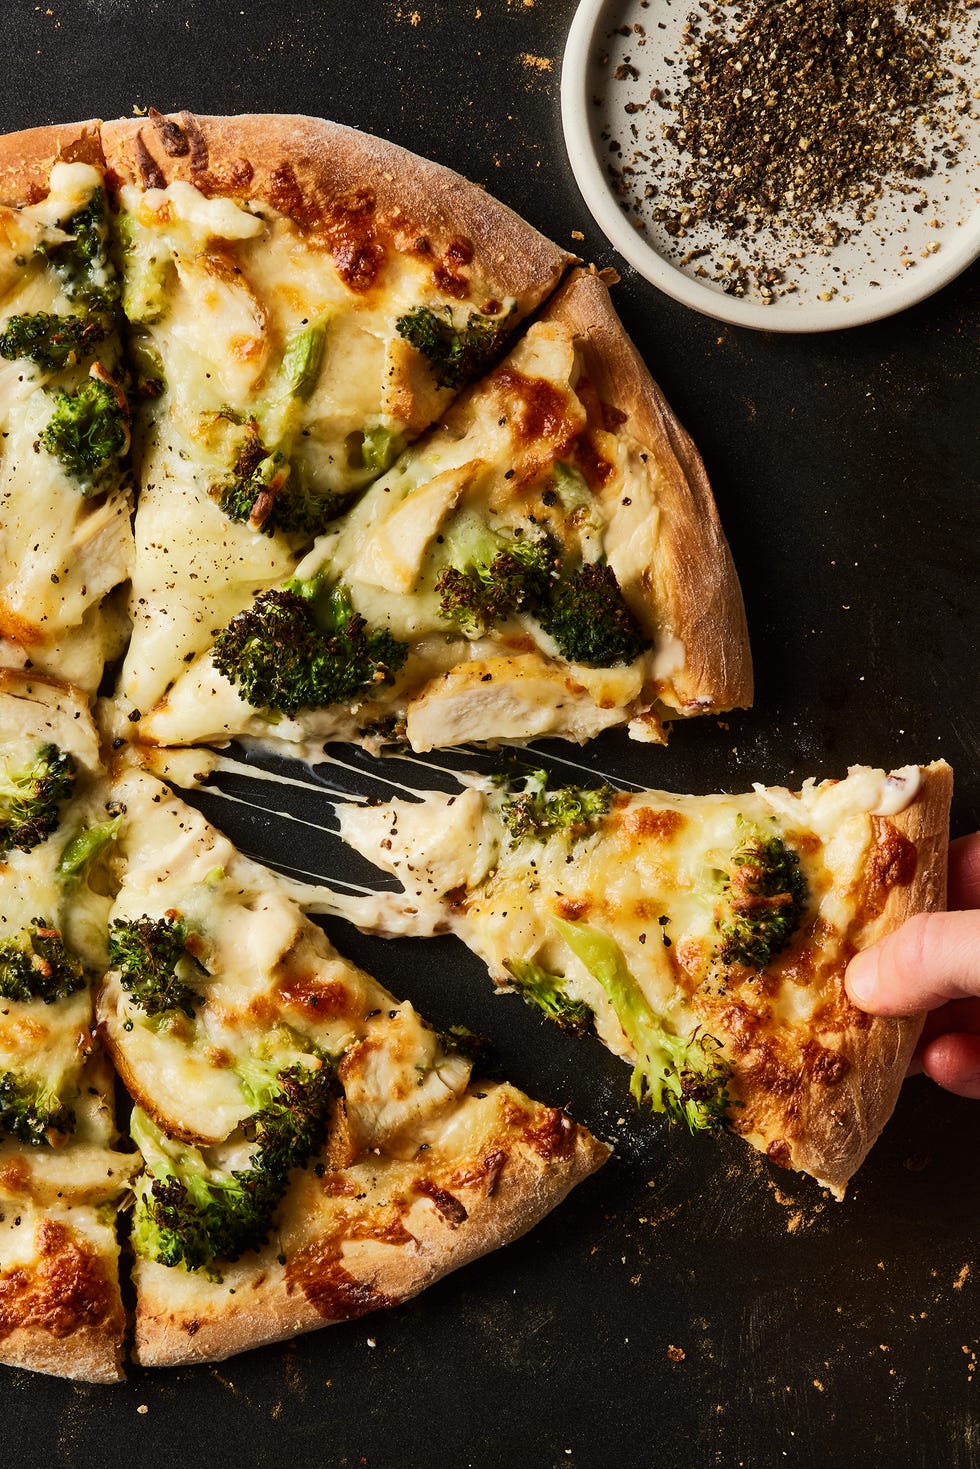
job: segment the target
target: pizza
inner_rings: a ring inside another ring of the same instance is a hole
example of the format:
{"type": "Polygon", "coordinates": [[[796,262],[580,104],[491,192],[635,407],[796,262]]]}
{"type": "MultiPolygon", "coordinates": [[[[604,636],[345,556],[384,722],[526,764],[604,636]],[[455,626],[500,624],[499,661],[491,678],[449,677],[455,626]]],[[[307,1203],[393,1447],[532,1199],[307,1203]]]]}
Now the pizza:
{"type": "Polygon", "coordinates": [[[621,724],[635,739],[663,742],[665,721],[750,703],[751,672],[740,591],[700,458],[676,422],[615,318],[605,284],[594,274],[574,271],[500,364],[467,390],[320,536],[290,574],[227,620],[211,644],[176,673],[163,697],[137,723],[140,740],[167,745],[257,737],[314,754],[329,740],[408,744],[416,752],[462,743],[525,742],[547,735],[581,742],[621,724]],[[328,660],[321,655],[327,636],[336,650],[328,660]],[[352,614],[360,621],[356,638],[348,633],[352,614]]]}
{"type": "MultiPolygon", "coordinates": [[[[606,282],[475,186],[390,144],[327,122],[294,117],[149,115],[39,129],[0,140],[0,1362],[97,1382],[119,1379],[127,1352],[147,1366],[209,1361],[405,1300],[448,1271],[526,1231],[605,1160],[609,1149],[558,1109],[481,1075],[473,1036],[436,1029],[337,952],[309,915],[320,901],[244,855],[175,792],[218,758],[205,747],[242,739],[315,760],[330,740],[425,750],[466,742],[521,745],[547,734],[580,743],[617,726],[639,741],[661,742],[671,721],[748,705],[753,684],[742,598],[703,464],[617,319],[606,282]]],[[[396,932],[455,929],[506,983],[542,998],[566,1025],[591,1026],[634,1065],[633,1093],[697,1124],[720,1121],[838,1190],[890,1107],[915,1025],[858,1020],[839,997],[845,955],[915,908],[940,902],[944,770],[898,779],[865,773],[833,788],[735,798],[640,797],[469,787],[456,799],[346,814],[348,840],[419,882],[360,920],[396,932]],[[722,961],[709,952],[725,911],[797,923],[773,965],[722,961]],[[756,858],[731,856],[743,824],[785,845],[789,887],[759,896],[756,858]],[[640,1033],[654,1018],[662,1046],[696,1057],[670,1067],[640,1033]]]]}
{"type": "Polygon", "coordinates": [[[916,912],[944,907],[951,773],[944,761],[891,773],[854,766],[842,781],[806,782],[800,792],[757,786],[749,794],[697,796],[551,785],[540,769],[508,784],[474,778],[456,793],[341,808],[341,834],[353,848],[399,880],[402,891],[365,899],[335,899],[332,905],[363,926],[387,934],[455,933],[482,959],[501,990],[515,990],[565,1029],[591,1032],[632,1066],[630,1090],[635,1100],[698,1130],[727,1126],[779,1165],[809,1173],[840,1197],[893,1110],[923,1019],[875,1019],[851,1005],[843,985],[848,960],[916,912]]]}
{"type": "Polygon", "coordinates": [[[102,1383],[120,1378],[130,1323],[135,1361],[154,1366],[210,1360],[406,1300],[442,1275],[526,1231],[603,1162],[610,1150],[559,1111],[474,1071],[474,1038],[459,1030],[440,1033],[338,953],[273,873],[240,855],[224,837],[125,752],[106,767],[86,697],[63,685],[10,669],[0,676],[0,829],[2,833],[0,979],[0,1362],[102,1383]],[[119,1260],[121,1236],[127,1239],[132,1318],[122,1308],[119,1260]],[[123,1081],[133,1105],[130,1117],[114,1117],[113,1073],[123,1081]]]}

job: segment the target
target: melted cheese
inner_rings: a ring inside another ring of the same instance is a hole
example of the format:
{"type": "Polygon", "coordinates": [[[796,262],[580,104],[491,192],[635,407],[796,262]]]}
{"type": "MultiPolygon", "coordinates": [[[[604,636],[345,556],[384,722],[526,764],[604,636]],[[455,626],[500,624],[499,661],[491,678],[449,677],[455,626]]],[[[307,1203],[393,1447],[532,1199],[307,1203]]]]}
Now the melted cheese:
{"type": "MultiPolygon", "coordinates": [[[[896,784],[884,773],[855,768],[843,782],[808,783],[800,793],[760,788],[743,796],[682,797],[659,793],[617,797],[609,814],[589,836],[513,842],[497,814],[500,797],[474,786],[455,798],[431,793],[423,801],[340,808],[341,835],[356,850],[399,879],[404,891],[349,905],[353,920],[384,932],[427,934],[453,929],[486,963],[498,985],[509,986],[508,961],[531,961],[564,978],[569,996],[586,1002],[595,1013],[597,1031],[611,1049],[633,1063],[636,1059],[605,991],[570,948],[553,922],[555,916],[588,924],[614,937],[650,1007],[682,1035],[702,1025],[726,1042],[726,1013],[737,1002],[750,1008],[768,1036],[810,1036],[814,1019],[840,983],[839,956],[860,921],[857,904],[873,831],[871,819],[896,784]],[[746,822],[782,837],[799,855],[809,895],[800,933],[820,935],[801,969],[793,946],[772,961],[762,1003],[753,973],[722,979],[712,958],[718,942],[715,915],[721,889],[720,870],[740,842],[746,822]]],[[[903,789],[913,784],[902,771],[903,789]]]]}
{"type": "MultiPolygon", "coordinates": [[[[355,608],[371,626],[384,627],[411,648],[405,666],[392,685],[374,690],[356,706],[310,710],[274,723],[242,702],[206,652],[179,677],[165,699],[149,714],[140,699],[143,737],[162,743],[186,743],[248,735],[294,744],[356,736],[364,727],[391,715],[403,725],[413,749],[423,751],[452,744],[493,739],[523,742],[549,734],[584,742],[610,726],[645,716],[658,689],[662,693],[685,658],[682,644],[665,628],[661,643],[629,665],[598,669],[566,664],[553,640],[531,616],[518,615],[476,639],[454,634],[441,614],[436,582],[447,561],[446,540],[488,524],[505,536],[548,533],[571,555],[590,561],[608,554],[628,600],[645,607],[642,624],[653,633],[646,572],[655,559],[658,522],[655,487],[638,448],[593,424],[575,390],[579,357],[570,331],[555,322],[532,325],[500,369],[458,399],[439,424],[398,460],[295,568],[298,578],[340,581],[349,588],[355,608]],[[610,476],[600,495],[591,495],[579,474],[575,502],[563,505],[555,485],[584,434],[590,433],[610,476]],[[636,510],[622,509],[624,482],[636,491],[636,510]]],[[[190,596],[188,614],[171,614],[165,625],[156,621],[159,597],[144,597],[136,623],[160,628],[190,621],[195,595],[190,596]]],[[[148,631],[130,650],[131,695],[152,634],[148,631]]],[[[178,625],[179,646],[190,649],[178,625]]]]}
{"type": "Polygon", "coordinates": [[[389,253],[380,277],[368,292],[351,291],[324,243],[302,232],[287,218],[204,195],[182,181],[161,190],[122,189],[127,303],[135,313],[141,356],[161,365],[164,393],[146,413],[133,599],[134,631],[120,690],[125,705],[145,712],[158,701],[192,656],[206,651],[216,631],[262,590],[291,574],[304,548],[301,536],[269,535],[230,520],[209,495],[210,486],[228,476],[233,460],[202,440],[201,425],[215,414],[230,412],[240,420],[255,418],[266,447],[278,449],[320,493],[346,496],[363,488],[377,471],[364,463],[360,448],[366,434],[381,428],[396,445],[428,424],[450,394],[434,387],[432,371],[398,334],[395,322],[423,298],[437,308],[426,263],[412,254],[389,253]],[[280,375],[284,349],[313,322],[322,323],[326,339],[318,374],[303,397],[291,399],[280,375]]]}
{"type": "MultiPolygon", "coordinates": [[[[88,372],[85,366],[52,374],[25,358],[0,365],[0,629],[14,644],[4,661],[15,666],[28,657],[37,670],[72,679],[94,692],[116,635],[113,627],[102,625],[100,610],[107,595],[127,578],[132,564],[131,503],[128,488],[121,481],[88,500],[57,458],[41,445],[41,435],[53,412],[53,393],[76,388],[88,372]]],[[[38,251],[40,244],[69,238],[59,227],[103,188],[100,174],[88,164],[55,164],[46,199],[7,216],[0,247],[0,326],[16,315],[46,312],[71,315],[74,311],[54,269],[38,251]]],[[[119,361],[119,343],[115,333],[99,347],[99,360],[111,374],[119,361]]],[[[115,614],[107,609],[106,618],[110,624],[115,614]]]]}
{"type": "Polygon", "coordinates": [[[112,973],[99,996],[99,1010],[115,1059],[140,1105],[171,1135],[209,1145],[223,1143],[255,1108],[236,1070],[249,1058],[267,1058],[279,1067],[295,1063],[314,1048],[340,1061],[351,1133],[361,1147],[408,1146],[415,1132],[466,1088],[470,1063],[446,1053],[410,1005],[398,1006],[376,982],[339,956],[289,896],[275,875],[242,857],[202,816],[174,798],[154,778],[131,771],[116,786],[128,814],[122,843],[123,877],[112,920],[179,915],[194,940],[195,953],[206,971],[193,982],[203,998],[192,1020],[182,1015],[150,1021],[112,973]]]}

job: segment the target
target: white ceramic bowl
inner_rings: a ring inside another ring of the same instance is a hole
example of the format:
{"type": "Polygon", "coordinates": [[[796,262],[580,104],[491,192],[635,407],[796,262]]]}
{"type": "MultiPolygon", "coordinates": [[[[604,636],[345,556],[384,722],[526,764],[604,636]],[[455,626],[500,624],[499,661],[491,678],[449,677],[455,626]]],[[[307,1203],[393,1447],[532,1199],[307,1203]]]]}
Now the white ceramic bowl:
{"type": "MultiPolygon", "coordinates": [[[[956,166],[922,181],[927,203],[894,190],[879,202],[874,218],[845,242],[823,253],[814,247],[786,271],[797,287],[765,304],[759,295],[730,295],[720,282],[698,274],[699,261],[684,259],[698,245],[710,246],[708,259],[721,256],[717,238],[691,232],[680,244],[648,214],[639,196],[623,201],[615,191],[608,160],[629,161],[643,145],[644,130],[656,129],[668,115],[649,99],[651,88],[676,89],[679,72],[668,60],[681,54],[680,28],[696,5],[693,0],[581,0],[566,43],[561,86],[562,118],[567,149],[577,183],[594,218],[614,247],[640,274],[671,297],[699,311],[731,323],[764,330],[818,332],[856,325],[891,315],[927,297],[955,277],[980,255],[980,126],[977,102],[960,127],[965,143],[956,166]],[[643,26],[644,37],[633,30],[635,22],[643,26]]],[[[980,10],[970,10],[965,20],[972,33],[963,48],[973,94],[980,90],[980,10]]],[[[777,264],[786,247],[763,236],[755,240],[777,264]]],[[[726,247],[726,253],[740,255],[737,243],[726,247]]]]}

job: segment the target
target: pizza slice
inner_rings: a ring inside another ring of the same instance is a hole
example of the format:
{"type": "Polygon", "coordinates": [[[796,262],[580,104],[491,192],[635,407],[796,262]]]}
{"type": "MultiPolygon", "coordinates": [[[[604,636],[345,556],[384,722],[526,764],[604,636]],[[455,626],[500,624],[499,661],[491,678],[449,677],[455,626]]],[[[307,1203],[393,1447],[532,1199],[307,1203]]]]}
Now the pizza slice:
{"type": "Polygon", "coordinates": [[[143,770],[121,772],[114,793],[125,813],[118,841],[121,882],[109,924],[109,969],[97,1001],[101,1034],[136,1104],[131,1130],[146,1165],[137,1183],[132,1232],[136,1357],[148,1366],[211,1360],[405,1300],[445,1273],[525,1232],[607,1157],[608,1149],[557,1110],[532,1101],[508,1084],[475,1081],[465,1035],[437,1032],[334,950],[321,930],[304,916],[275,875],[240,855],[222,835],[143,770]]]}
{"type": "Polygon", "coordinates": [[[119,653],[129,627],[121,589],[132,563],[131,500],[125,464],[129,441],[129,411],[121,359],[118,277],[110,253],[109,218],[97,124],[85,123],[9,135],[0,140],[0,663],[62,678],[95,692],[107,659],[119,653]]]}
{"type": "Polygon", "coordinates": [[[73,690],[9,670],[0,671],[0,1192],[0,1362],[73,1378],[104,1382],[120,1379],[125,1324],[118,1279],[117,1209],[134,1172],[132,1155],[117,1150],[112,1099],[112,1076],[94,1034],[92,976],[104,968],[103,930],[109,902],[88,882],[94,865],[114,834],[115,820],[105,814],[96,737],[85,700],[73,690]]]}
{"type": "Polygon", "coordinates": [[[138,725],[141,740],[170,745],[252,736],[292,744],[312,755],[327,740],[406,741],[417,751],[466,742],[523,742],[547,735],[582,741],[620,724],[636,739],[662,741],[666,720],[749,704],[753,692],[741,594],[702,463],[626,337],[599,276],[579,271],[559,290],[501,365],[464,393],[316,544],[292,575],[230,620],[138,725]]]}
{"type": "Polygon", "coordinates": [[[289,575],[314,539],[445,407],[459,387],[500,356],[509,333],[554,287],[570,258],[488,194],[448,170],[346,127],[310,118],[265,115],[225,118],[151,115],[104,124],[101,135],[115,198],[131,351],[147,402],[139,423],[142,490],[137,516],[133,638],[121,682],[128,708],[148,710],[234,613],[289,575]]]}
{"type": "Polygon", "coordinates": [[[891,773],[855,766],[842,781],[807,782],[799,792],[757,786],[747,795],[678,796],[655,791],[627,795],[608,788],[549,787],[544,771],[533,773],[513,788],[475,779],[457,794],[341,808],[341,833],[354,849],[400,880],[403,892],[332,902],[357,924],[388,934],[456,933],[484,960],[499,987],[517,991],[570,1031],[590,1030],[632,1066],[633,1098],[698,1130],[726,1125],[778,1164],[807,1172],[840,1196],[892,1111],[922,1020],[876,1020],[851,1006],[842,983],[848,959],[916,912],[944,905],[951,772],[943,762],[891,773]]]}

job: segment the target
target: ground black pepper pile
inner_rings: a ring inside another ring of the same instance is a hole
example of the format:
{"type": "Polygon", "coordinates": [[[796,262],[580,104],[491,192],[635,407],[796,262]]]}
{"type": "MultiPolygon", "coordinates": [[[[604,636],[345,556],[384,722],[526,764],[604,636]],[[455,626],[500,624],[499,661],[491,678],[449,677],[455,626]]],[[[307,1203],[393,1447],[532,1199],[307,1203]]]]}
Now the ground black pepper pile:
{"type": "MultiPolygon", "coordinates": [[[[613,161],[619,193],[636,201],[636,185],[645,175],[644,210],[674,238],[682,241],[702,223],[720,231],[727,240],[745,242],[766,229],[799,246],[832,247],[873,216],[876,202],[886,190],[904,189],[915,209],[923,180],[955,163],[963,141],[959,125],[972,104],[968,87],[956,73],[955,23],[973,5],[967,0],[910,0],[901,6],[886,0],[746,0],[741,5],[704,0],[684,25],[681,52],[674,59],[679,84],[671,96],[654,88],[650,100],[670,114],[645,141],[657,145],[657,134],[674,152],[671,167],[655,145],[651,168],[630,167],[626,158],[613,161]]],[[[765,300],[791,287],[773,261],[756,255],[752,282],[765,300]]],[[[741,259],[728,287],[740,295],[748,288],[741,259]]]]}

